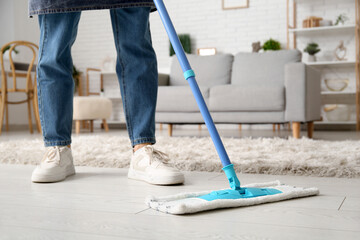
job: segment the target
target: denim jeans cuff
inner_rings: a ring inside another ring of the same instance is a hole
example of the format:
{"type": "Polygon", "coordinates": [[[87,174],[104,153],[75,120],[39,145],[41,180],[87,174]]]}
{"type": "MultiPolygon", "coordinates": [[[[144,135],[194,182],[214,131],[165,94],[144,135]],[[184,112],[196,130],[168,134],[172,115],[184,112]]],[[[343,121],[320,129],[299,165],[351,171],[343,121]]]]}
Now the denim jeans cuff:
{"type": "Polygon", "coordinates": [[[156,142],[156,141],[155,137],[147,137],[143,138],[139,138],[132,140],[131,139],[132,145],[133,146],[144,143],[150,143],[155,144],[156,142]]]}
{"type": "Polygon", "coordinates": [[[67,140],[63,141],[44,141],[44,143],[45,147],[56,146],[66,146],[71,144],[71,140],[67,140]]]}

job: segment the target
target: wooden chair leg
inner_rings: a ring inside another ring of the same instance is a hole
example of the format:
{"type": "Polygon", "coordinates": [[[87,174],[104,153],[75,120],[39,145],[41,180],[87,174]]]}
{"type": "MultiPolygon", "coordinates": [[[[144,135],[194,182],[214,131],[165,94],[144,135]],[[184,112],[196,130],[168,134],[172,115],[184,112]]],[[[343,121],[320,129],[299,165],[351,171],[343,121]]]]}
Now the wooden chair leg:
{"type": "Polygon", "coordinates": [[[104,120],[103,118],[102,123],[106,132],[110,131],[109,130],[108,124],[107,123],[105,118],[104,120]]]}
{"type": "Polygon", "coordinates": [[[39,112],[38,98],[37,85],[37,81],[35,77],[34,86],[34,93],[33,97],[34,111],[36,122],[38,132],[41,133],[41,124],[39,112]]]}
{"type": "Polygon", "coordinates": [[[242,131],[242,124],[240,124],[238,125],[239,131],[242,131]]]}
{"type": "Polygon", "coordinates": [[[75,123],[75,130],[76,134],[79,134],[80,132],[80,128],[81,120],[76,120],[75,123]]]}
{"type": "Polygon", "coordinates": [[[90,120],[90,132],[93,132],[94,128],[94,123],[93,125],[94,121],[92,120],[90,120]]]}
{"type": "Polygon", "coordinates": [[[3,98],[0,101],[0,135],[1,135],[3,124],[4,117],[5,105],[5,98],[4,96],[0,96],[3,98]]]}
{"type": "Polygon", "coordinates": [[[5,103],[5,118],[6,116],[5,121],[5,129],[8,133],[9,129],[9,115],[8,104],[5,103]]]}
{"type": "Polygon", "coordinates": [[[173,129],[173,125],[172,124],[168,124],[168,132],[169,136],[172,136],[173,129]]]}
{"type": "Polygon", "coordinates": [[[31,103],[29,98],[27,102],[28,108],[28,116],[29,128],[31,135],[33,132],[32,118],[31,111],[31,103]]]}
{"type": "Polygon", "coordinates": [[[307,125],[308,138],[313,138],[314,124],[314,122],[308,122],[307,125]]]}
{"type": "Polygon", "coordinates": [[[39,112],[36,99],[36,96],[34,96],[32,101],[33,105],[34,113],[35,118],[36,126],[38,133],[41,133],[41,125],[40,121],[39,112]]]}
{"type": "Polygon", "coordinates": [[[300,137],[300,126],[301,126],[300,122],[293,122],[292,124],[293,132],[293,136],[294,138],[299,139],[300,137]]]}
{"type": "Polygon", "coordinates": [[[85,128],[83,129],[87,128],[87,122],[84,120],[81,121],[82,125],[82,128],[85,128]]]}

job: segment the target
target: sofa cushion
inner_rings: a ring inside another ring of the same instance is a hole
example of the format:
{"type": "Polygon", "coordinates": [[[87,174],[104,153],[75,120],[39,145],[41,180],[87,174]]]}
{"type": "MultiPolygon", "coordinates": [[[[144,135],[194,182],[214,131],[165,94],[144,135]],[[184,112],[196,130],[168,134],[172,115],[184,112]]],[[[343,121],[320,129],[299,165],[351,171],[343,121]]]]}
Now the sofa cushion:
{"type": "Polygon", "coordinates": [[[239,53],[235,55],[233,64],[231,80],[231,84],[234,84],[244,86],[253,86],[257,85],[264,86],[262,85],[273,86],[284,86],[284,71],[285,64],[293,62],[301,62],[301,52],[297,50],[281,50],[279,51],[268,51],[261,53],[239,53]]]}
{"type": "MultiPolygon", "coordinates": [[[[201,56],[188,54],[187,56],[190,64],[194,71],[196,75],[196,79],[199,85],[204,86],[210,86],[228,84],[230,83],[231,71],[233,56],[229,54],[220,54],[209,56],[201,56]]],[[[188,85],[184,77],[179,63],[176,57],[173,57],[171,66],[170,77],[170,85],[176,86],[177,85],[188,85]]]]}
{"type": "Polygon", "coordinates": [[[218,111],[222,112],[237,111],[284,111],[285,107],[285,87],[267,86],[251,86],[245,87],[233,85],[223,85],[221,86],[215,86],[210,89],[210,93],[209,106],[210,111],[218,111]]]}
{"type": "MultiPolygon", "coordinates": [[[[199,112],[198,106],[189,86],[160,86],[158,89],[158,94],[156,111],[163,112],[199,112]]],[[[208,103],[209,91],[209,87],[200,87],[200,90],[204,98],[206,103],[208,103]]]]}

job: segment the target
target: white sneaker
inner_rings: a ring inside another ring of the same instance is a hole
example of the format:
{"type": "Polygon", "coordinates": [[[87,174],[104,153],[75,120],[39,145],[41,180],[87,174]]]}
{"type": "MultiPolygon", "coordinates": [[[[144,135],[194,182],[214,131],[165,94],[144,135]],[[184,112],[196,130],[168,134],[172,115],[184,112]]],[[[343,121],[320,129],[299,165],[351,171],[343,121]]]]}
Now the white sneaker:
{"type": "Polygon", "coordinates": [[[47,147],[47,151],[44,156],[41,162],[32,173],[32,182],[55,182],[64,180],[68,176],[75,174],[75,169],[73,164],[73,160],[72,153],[70,148],[66,146],[55,146],[51,147],[47,147]]]}
{"type": "Polygon", "coordinates": [[[154,149],[152,145],[146,145],[140,149],[135,152],[132,157],[128,174],[128,178],[137,180],[141,180],[147,182],[151,184],[162,185],[167,185],[180,184],[184,182],[184,175],[177,169],[172,166],[168,163],[169,160],[168,155],[158,150],[154,149]]]}

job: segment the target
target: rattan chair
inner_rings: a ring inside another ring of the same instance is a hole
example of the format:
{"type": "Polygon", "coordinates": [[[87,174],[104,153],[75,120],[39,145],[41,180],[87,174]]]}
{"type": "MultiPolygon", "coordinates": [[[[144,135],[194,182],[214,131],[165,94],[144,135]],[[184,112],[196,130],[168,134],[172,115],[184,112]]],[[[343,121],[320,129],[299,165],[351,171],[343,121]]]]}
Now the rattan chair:
{"type": "Polygon", "coordinates": [[[36,122],[36,126],[39,133],[41,132],[41,128],[39,114],[37,97],[36,76],[36,70],[35,61],[39,47],[33,43],[25,41],[14,41],[6,44],[1,48],[0,52],[1,74],[0,105],[0,135],[1,133],[4,119],[6,112],[5,127],[6,131],[10,130],[9,129],[9,113],[8,104],[18,104],[27,103],[28,111],[28,121],[29,125],[30,133],[33,133],[32,117],[31,112],[31,105],[33,105],[33,109],[35,117],[36,122]],[[15,48],[20,46],[28,48],[32,54],[32,60],[28,63],[18,63],[13,61],[12,54],[15,50],[15,48]],[[8,98],[9,94],[13,94],[14,93],[24,93],[26,98],[20,101],[9,101],[8,98]],[[10,70],[6,70],[4,64],[4,56],[3,52],[8,47],[9,55],[10,70]],[[26,83],[24,88],[19,88],[17,79],[21,79],[25,79],[26,83]],[[8,79],[12,79],[13,86],[10,89],[8,86],[8,79]],[[32,79],[32,75],[34,75],[34,79],[32,79]]]}

